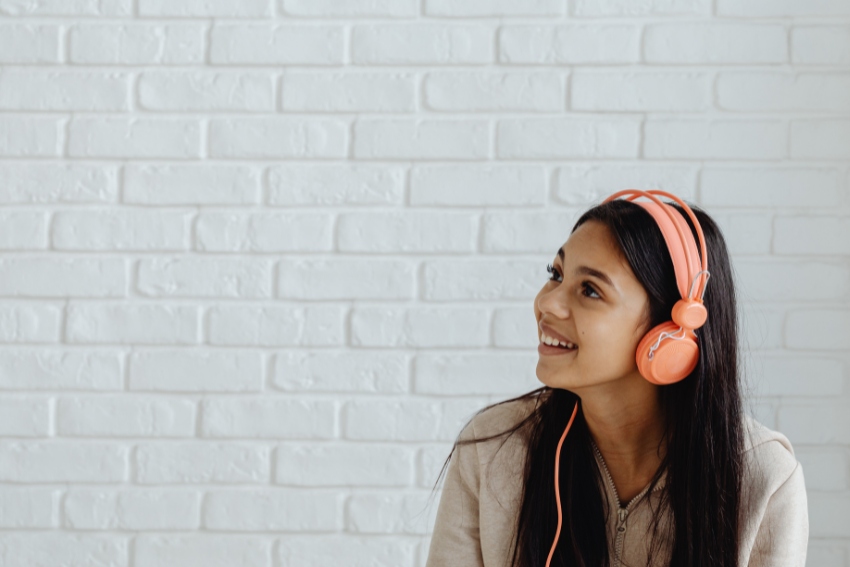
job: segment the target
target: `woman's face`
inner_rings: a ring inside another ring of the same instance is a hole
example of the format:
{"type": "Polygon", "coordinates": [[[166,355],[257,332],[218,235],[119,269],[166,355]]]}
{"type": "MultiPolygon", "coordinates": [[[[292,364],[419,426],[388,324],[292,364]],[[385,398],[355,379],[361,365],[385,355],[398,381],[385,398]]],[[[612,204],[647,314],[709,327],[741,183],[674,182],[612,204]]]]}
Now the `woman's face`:
{"type": "Polygon", "coordinates": [[[576,350],[560,350],[555,354],[540,353],[536,371],[539,381],[550,387],[576,391],[584,387],[597,385],[627,377],[640,377],[635,360],[637,346],[644,333],[649,330],[648,295],[636,278],[609,229],[599,221],[587,221],[574,231],[552,263],[555,270],[533,301],[539,340],[547,327],[575,344],[576,350]]]}

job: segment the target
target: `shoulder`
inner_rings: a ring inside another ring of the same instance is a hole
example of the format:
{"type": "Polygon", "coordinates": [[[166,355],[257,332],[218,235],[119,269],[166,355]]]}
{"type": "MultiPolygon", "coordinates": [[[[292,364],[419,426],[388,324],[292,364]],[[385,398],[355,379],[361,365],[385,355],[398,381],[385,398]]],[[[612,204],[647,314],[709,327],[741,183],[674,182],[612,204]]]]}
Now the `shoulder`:
{"type": "Polygon", "coordinates": [[[753,495],[769,496],[781,487],[801,466],[796,458],[793,447],[787,437],[780,432],[771,429],[746,414],[743,419],[745,436],[744,441],[745,488],[753,495]]]}
{"type": "Polygon", "coordinates": [[[465,435],[473,435],[478,438],[495,435],[511,429],[531,414],[536,406],[537,398],[523,398],[523,399],[500,402],[479,411],[470,421],[464,430],[465,435]]]}

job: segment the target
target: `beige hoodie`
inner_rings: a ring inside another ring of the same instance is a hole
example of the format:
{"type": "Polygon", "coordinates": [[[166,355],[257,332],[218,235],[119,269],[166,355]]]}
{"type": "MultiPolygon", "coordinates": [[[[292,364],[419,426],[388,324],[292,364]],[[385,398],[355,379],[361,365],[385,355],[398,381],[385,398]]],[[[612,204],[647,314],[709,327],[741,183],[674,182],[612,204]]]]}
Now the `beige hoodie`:
{"type": "MultiPolygon", "coordinates": [[[[513,434],[496,453],[505,436],[475,444],[457,446],[449,464],[438,509],[426,567],[507,567],[514,538],[514,523],[522,495],[524,443],[518,434],[513,434]]],[[[745,416],[745,471],[742,498],[739,567],[804,567],[808,540],[807,498],[802,468],[787,437],[745,416]]],[[[649,501],[637,502],[647,489],[620,508],[614,485],[597,449],[596,459],[601,471],[610,504],[608,530],[608,544],[612,567],[646,565],[650,535],[650,504],[657,505],[661,492],[654,490],[649,501]]],[[[504,403],[475,417],[460,434],[461,439],[489,436],[512,427],[533,409],[533,399],[504,403]]],[[[656,551],[654,565],[667,565],[672,548],[671,541],[662,541],[661,549],[656,551]]],[[[656,488],[664,487],[665,473],[656,488]]]]}

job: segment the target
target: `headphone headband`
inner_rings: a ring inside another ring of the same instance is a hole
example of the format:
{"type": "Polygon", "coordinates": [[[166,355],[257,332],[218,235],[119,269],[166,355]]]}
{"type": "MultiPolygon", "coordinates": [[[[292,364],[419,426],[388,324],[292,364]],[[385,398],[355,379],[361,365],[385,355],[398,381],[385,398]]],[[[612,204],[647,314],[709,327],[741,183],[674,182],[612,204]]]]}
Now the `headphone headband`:
{"type": "Polygon", "coordinates": [[[659,190],[642,191],[635,189],[626,189],[615,193],[605,199],[603,203],[614,200],[624,195],[628,195],[627,199],[641,206],[653,216],[662,232],[668,247],[677,277],[678,287],[683,298],[697,298],[700,302],[704,293],[708,275],[707,254],[703,231],[697,219],[690,207],[675,195],[659,190]],[[689,216],[696,230],[699,241],[699,254],[692,234],[683,216],[674,208],[654,196],[661,195],[671,199],[680,205],[689,216]],[[642,196],[650,199],[651,203],[635,201],[642,196]],[[699,286],[693,286],[699,276],[699,286]]]}

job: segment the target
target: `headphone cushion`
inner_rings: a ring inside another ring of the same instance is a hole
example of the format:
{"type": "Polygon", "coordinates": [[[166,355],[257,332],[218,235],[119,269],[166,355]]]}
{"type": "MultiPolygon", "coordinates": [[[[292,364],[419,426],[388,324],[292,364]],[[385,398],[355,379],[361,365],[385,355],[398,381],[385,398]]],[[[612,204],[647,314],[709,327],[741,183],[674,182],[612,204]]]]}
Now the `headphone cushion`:
{"type": "Polygon", "coordinates": [[[696,336],[692,331],[685,329],[685,337],[679,340],[668,338],[663,340],[653,354],[653,358],[649,359],[650,348],[655,344],[662,333],[681,333],[677,324],[671,321],[667,321],[655,327],[645,334],[640,342],[636,351],[636,360],[639,372],[650,382],[657,385],[666,385],[675,383],[687,377],[696,367],[699,357],[699,349],[696,336]]]}

